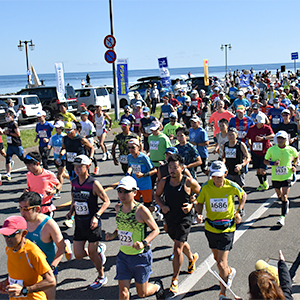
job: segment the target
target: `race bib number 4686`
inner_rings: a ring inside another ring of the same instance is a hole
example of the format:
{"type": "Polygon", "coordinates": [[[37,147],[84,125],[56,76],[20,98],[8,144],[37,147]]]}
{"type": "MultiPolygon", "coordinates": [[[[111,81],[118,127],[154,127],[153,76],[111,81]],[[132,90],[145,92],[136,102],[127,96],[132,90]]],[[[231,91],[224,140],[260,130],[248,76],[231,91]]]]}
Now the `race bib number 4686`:
{"type": "Polygon", "coordinates": [[[213,212],[225,212],[229,209],[228,208],[227,198],[210,198],[210,204],[212,213],[213,212]]]}

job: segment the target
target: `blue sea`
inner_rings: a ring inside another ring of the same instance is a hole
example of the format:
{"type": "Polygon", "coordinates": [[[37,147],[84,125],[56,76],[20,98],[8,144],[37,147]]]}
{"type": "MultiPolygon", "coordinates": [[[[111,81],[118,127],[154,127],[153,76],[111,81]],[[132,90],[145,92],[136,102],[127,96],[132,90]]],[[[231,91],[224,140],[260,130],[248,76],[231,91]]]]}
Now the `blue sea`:
{"type": "MultiPolygon", "coordinates": [[[[76,89],[81,87],[81,80],[86,78],[86,74],[89,73],[91,80],[91,84],[94,86],[113,85],[113,78],[112,71],[93,72],[86,72],[81,72],[65,73],[65,83],[68,83],[76,89]]],[[[25,87],[27,83],[27,75],[7,75],[9,76],[2,75],[0,78],[0,94],[14,93],[25,87]]],[[[253,68],[256,73],[260,71],[268,70],[275,74],[277,68],[278,70],[282,65],[286,65],[286,71],[290,70],[294,72],[294,63],[274,63],[270,64],[237,65],[228,66],[228,70],[234,71],[235,70],[249,69],[253,68]]],[[[172,80],[182,75],[186,76],[189,72],[195,76],[204,76],[204,67],[189,67],[187,68],[171,68],[169,69],[172,80]]],[[[129,83],[135,83],[138,78],[150,76],[160,76],[159,69],[129,70],[129,83]]],[[[49,73],[47,74],[38,74],[39,80],[44,80],[44,84],[47,86],[56,86],[55,73],[49,73]]],[[[209,76],[216,76],[220,78],[224,77],[225,73],[225,66],[211,66],[209,69],[209,76]]]]}

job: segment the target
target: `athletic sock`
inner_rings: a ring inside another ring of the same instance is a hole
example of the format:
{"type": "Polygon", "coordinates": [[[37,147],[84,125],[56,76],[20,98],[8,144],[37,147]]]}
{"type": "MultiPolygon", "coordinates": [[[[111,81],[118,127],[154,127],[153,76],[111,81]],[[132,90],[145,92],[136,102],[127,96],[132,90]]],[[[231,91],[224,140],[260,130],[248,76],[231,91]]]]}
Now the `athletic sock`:
{"type": "Polygon", "coordinates": [[[267,179],[267,174],[265,174],[263,175],[262,176],[264,183],[267,179]]]}
{"type": "Polygon", "coordinates": [[[263,185],[264,180],[263,182],[263,175],[257,175],[258,179],[261,185],[262,183],[263,185]]]}
{"type": "Polygon", "coordinates": [[[287,211],[288,202],[286,201],[285,203],[283,200],[281,210],[282,211],[281,215],[284,216],[286,215],[287,211]]]}

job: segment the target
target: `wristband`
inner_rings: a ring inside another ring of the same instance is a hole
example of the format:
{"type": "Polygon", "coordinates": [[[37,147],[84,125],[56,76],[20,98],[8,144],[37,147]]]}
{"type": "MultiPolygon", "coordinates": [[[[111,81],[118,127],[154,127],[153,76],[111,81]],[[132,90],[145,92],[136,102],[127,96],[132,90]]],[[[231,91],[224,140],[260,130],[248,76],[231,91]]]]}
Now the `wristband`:
{"type": "Polygon", "coordinates": [[[53,271],[57,268],[53,265],[50,266],[52,270],[53,271]]]}
{"type": "Polygon", "coordinates": [[[143,174],[143,177],[145,177],[149,176],[149,172],[147,172],[143,174]]]}
{"type": "Polygon", "coordinates": [[[124,175],[126,176],[130,176],[132,175],[128,172],[124,175]]]}
{"type": "Polygon", "coordinates": [[[271,166],[275,165],[275,162],[271,161],[270,160],[270,164],[271,166]]]}

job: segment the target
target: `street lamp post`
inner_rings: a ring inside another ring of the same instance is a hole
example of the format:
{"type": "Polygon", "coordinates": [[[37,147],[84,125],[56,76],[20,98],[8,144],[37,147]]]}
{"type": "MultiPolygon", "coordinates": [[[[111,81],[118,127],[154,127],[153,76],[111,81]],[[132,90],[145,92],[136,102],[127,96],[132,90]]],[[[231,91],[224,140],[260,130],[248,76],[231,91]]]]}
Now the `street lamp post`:
{"type": "Polygon", "coordinates": [[[35,46],[32,41],[33,40],[27,41],[21,41],[20,39],[19,43],[18,48],[21,52],[22,51],[24,46],[21,44],[25,44],[26,61],[27,69],[28,82],[28,86],[30,86],[31,83],[29,82],[31,81],[30,78],[29,62],[28,57],[28,51],[27,44],[29,44],[29,48],[32,50],[34,50],[35,46]]]}
{"type": "Polygon", "coordinates": [[[230,51],[232,48],[231,44],[227,44],[223,45],[222,43],[221,48],[222,52],[223,51],[225,47],[225,66],[226,76],[227,74],[227,47],[228,47],[230,51]]]}

